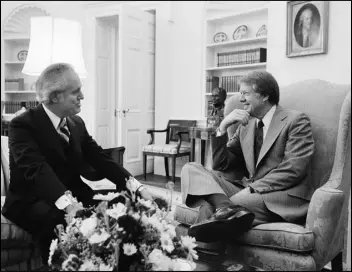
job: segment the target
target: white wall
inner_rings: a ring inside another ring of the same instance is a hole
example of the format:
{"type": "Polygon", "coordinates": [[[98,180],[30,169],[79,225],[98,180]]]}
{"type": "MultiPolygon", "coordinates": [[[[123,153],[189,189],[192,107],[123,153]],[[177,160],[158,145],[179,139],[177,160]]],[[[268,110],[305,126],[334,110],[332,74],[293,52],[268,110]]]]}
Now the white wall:
{"type": "MultiPolygon", "coordinates": [[[[65,1],[1,1],[1,25],[3,30],[3,23],[13,10],[22,5],[34,4],[35,5],[41,7],[47,11],[51,16],[58,17],[62,17],[68,19],[77,21],[82,24],[82,29],[83,41],[86,41],[85,37],[90,35],[84,31],[85,19],[85,10],[83,7],[82,2],[76,1],[67,2],[65,1]]],[[[84,101],[83,104],[82,111],[80,114],[86,121],[87,126],[89,131],[91,131],[89,119],[90,115],[88,107],[85,107],[86,102],[88,102],[88,106],[90,101],[84,101]]],[[[2,65],[1,74],[1,82],[4,82],[4,78],[3,55],[3,36],[1,38],[1,67],[2,65]]],[[[87,57],[85,48],[87,44],[83,43],[84,60],[87,57]]],[[[4,84],[1,84],[1,96],[3,99],[4,91],[4,84]]],[[[84,91],[86,84],[86,80],[82,80],[83,90],[84,91]]],[[[1,31],[1,36],[3,34],[1,31]]]]}
{"type": "Polygon", "coordinates": [[[271,1],[269,5],[268,18],[267,70],[274,75],[280,85],[286,85],[301,80],[313,78],[323,79],[333,83],[351,83],[351,1],[330,1],[328,47],[327,54],[290,58],[286,58],[286,1],[271,1]]]}
{"type": "MultiPolygon", "coordinates": [[[[200,119],[202,115],[201,104],[203,98],[201,92],[203,76],[203,27],[204,1],[176,1],[171,3],[171,17],[173,23],[166,21],[163,17],[160,10],[156,12],[156,36],[157,40],[156,49],[156,98],[155,129],[165,129],[167,122],[170,118],[191,119],[200,119]]],[[[154,170],[154,174],[165,175],[163,158],[159,157],[155,157],[154,170]]],[[[179,176],[181,167],[185,162],[177,158],[177,167],[176,176],[179,176]]],[[[165,143],[165,135],[156,137],[156,143],[165,143]]],[[[172,168],[169,168],[170,174],[172,168]]]]}

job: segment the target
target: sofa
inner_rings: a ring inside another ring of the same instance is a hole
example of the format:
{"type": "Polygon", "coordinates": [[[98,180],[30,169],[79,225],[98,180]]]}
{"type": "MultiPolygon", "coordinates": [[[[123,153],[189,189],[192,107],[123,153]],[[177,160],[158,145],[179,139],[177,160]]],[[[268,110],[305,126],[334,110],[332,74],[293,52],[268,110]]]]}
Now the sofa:
{"type": "MultiPolygon", "coordinates": [[[[214,243],[199,243],[197,248],[204,250],[220,251],[224,247],[227,256],[244,264],[266,270],[292,271],[297,270],[322,270],[330,261],[333,271],[342,271],[342,262],[346,255],[348,217],[351,216],[348,209],[351,181],[351,89],[350,85],[340,85],[314,79],[295,83],[281,88],[280,93],[280,105],[285,108],[296,110],[304,112],[310,117],[316,146],[311,169],[312,182],[316,189],[311,199],[306,220],[304,225],[277,222],[255,226],[242,235],[234,235],[225,241],[214,243]]],[[[199,212],[199,207],[204,203],[198,202],[189,207],[184,203],[177,206],[175,212],[175,219],[178,223],[177,228],[177,234],[186,234],[190,225],[196,222],[199,212]]],[[[225,115],[237,108],[244,108],[239,101],[239,95],[233,95],[227,102],[225,106],[225,115]]],[[[232,126],[227,130],[230,138],[235,131],[236,127],[232,126]]]]}
{"type": "MultiPolygon", "coordinates": [[[[34,240],[30,234],[13,223],[2,215],[1,216],[1,271],[28,271],[38,269],[43,265],[38,242],[34,240]]],[[[9,157],[8,136],[1,136],[1,210],[4,204],[10,180],[9,161],[9,157]]],[[[104,149],[104,151],[112,156],[118,163],[123,164],[123,156],[125,149],[124,147],[117,147],[115,148],[104,149]]],[[[101,177],[96,173],[94,168],[89,168],[84,176],[90,180],[97,180],[101,177]]]]}
{"type": "MultiPolygon", "coordinates": [[[[7,219],[1,214],[1,271],[25,271],[37,269],[42,266],[41,256],[38,242],[33,239],[31,235],[7,219]]],[[[1,136],[1,210],[4,204],[9,184],[10,177],[9,166],[9,159],[8,136],[1,136]]]]}

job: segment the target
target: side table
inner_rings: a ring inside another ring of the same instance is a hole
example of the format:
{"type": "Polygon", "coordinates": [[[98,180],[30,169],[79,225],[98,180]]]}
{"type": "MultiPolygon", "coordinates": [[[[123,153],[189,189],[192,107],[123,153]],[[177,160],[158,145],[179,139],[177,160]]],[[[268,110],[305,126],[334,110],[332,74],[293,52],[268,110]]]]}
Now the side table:
{"type": "Polygon", "coordinates": [[[210,139],[211,134],[212,134],[216,131],[216,127],[190,127],[189,130],[189,136],[191,140],[191,161],[194,162],[195,152],[195,142],[196,138],[201,140],[201,145],[200,149],[201,155],[201,163],[204,167],[205,151],[205,147],[206,141],[210,139]]]}

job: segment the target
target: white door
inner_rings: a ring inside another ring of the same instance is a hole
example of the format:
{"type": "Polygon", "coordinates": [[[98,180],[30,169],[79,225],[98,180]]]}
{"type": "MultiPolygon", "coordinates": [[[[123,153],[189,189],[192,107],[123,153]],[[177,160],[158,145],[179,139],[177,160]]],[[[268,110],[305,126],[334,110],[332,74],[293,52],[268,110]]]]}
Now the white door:
{"type": "Polygon", "coordinates": [[[115,35],[115,29],[110,25],[101,19],[97,19],[96,23],[96,99],[96,141],[104,148],[109,148],[117,146],[115,134],[115,117],[114,117],[116,89],[115,78],[112,74],[114,71],[114,57],[115,35]]]}
{"type": "Polygon", "coordinates": [[[124,156],[124,167],[133,175],[137,175],[142,174],[143,166],[141,147],[149,142],[149,135],[147,135],[146,130],[154,127],[155,101],[154,97],[155,77],[154,58],[155,60],[155,16],[149,12],[145,12],[129,5],[123,3],[121,10],[119,21],[119,65],[118,69],[119,79],[118,112],[118,126],[117,130],[118,138],[118,145],[123,145],[126,149],[124,156]]]}

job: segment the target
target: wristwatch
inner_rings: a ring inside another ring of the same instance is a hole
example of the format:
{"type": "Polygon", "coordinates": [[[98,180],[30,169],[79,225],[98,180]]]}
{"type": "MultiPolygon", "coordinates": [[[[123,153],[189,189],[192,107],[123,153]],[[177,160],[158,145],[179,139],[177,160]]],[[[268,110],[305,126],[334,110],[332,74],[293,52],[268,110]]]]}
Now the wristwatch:
{"type": "Polygon", "coordinates": [[[141,185],[137,188],[136,193],[136,194],[140,195],[140,192],[144,189],[146,188],[142,185],[141,185]]]}

